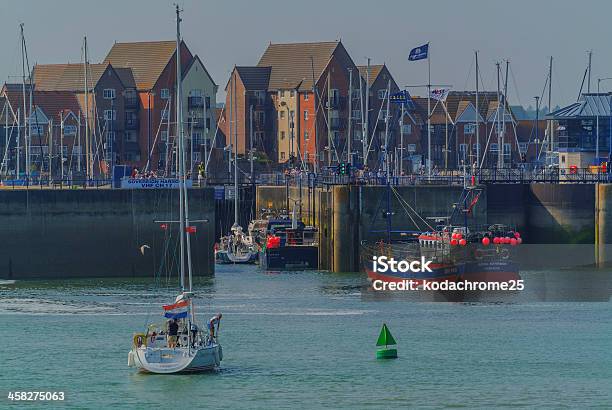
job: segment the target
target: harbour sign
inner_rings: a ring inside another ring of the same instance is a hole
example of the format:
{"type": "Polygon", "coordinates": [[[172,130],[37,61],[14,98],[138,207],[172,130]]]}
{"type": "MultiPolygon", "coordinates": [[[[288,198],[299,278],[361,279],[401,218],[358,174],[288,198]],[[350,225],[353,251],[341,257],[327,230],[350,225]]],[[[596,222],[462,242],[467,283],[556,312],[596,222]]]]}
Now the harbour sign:
{"type": "MultiPolygon", "coordinates": [[[[152,178],[148,179],[142,178],[122,178],[121,183],[121,189],[179,189],[179,178],[152,178]]],[[[192,180],[186,180],[185,183],[187,188],[192,188],[192,180]]]]}

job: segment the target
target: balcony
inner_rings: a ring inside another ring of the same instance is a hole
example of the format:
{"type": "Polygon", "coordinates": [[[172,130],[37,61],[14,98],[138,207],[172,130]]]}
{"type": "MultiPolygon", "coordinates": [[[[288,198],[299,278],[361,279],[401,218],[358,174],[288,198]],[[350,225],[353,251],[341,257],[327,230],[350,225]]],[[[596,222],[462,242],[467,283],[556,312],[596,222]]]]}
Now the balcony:
{"type": "Polygon", "coordinates": [[[192,97],[188,97],[188,104],[189,108],[200,108],[204,107],[204,98],[201,96],[190,96],[192,97]]]}
{"type": "Polygon", "coordinates": [[[139,128],[139,119],[137,118],[126,118],[125,123],[125,129],[130,130],[135,130],[139,128]]]}
{"type": "Polygon", "coordinates": [[[344,126],[345,122],[343,119],[339,118],[331,118],[330,121],[330,128],[333,130],[337,130],[344,129],[344,126]]]}
{"type": "Polygon", "coordinates": [[[195,128],[205,128],[206,124],[206,119],[203,117],[193,117],[195,118],[190,118],[189,122],[189,126],[195,128]]]}
{"type": "Polygon", "coordinates": [[[125,97],[124,100],[124,105],[126,109],[135,109],[139,108],[139,102],[137,97],[135,96],[131,96],[129,97],[125,97]]]}
{"type": "Polygon", "coordinates": [[[328,104],[329,104],[329,108],[334,109],[343,109],[345,105],[346,99],[346,97],[342,97],[336,96],[337,97],[333,97],[328,100],[324,108],[328,108],[328,104]]]}

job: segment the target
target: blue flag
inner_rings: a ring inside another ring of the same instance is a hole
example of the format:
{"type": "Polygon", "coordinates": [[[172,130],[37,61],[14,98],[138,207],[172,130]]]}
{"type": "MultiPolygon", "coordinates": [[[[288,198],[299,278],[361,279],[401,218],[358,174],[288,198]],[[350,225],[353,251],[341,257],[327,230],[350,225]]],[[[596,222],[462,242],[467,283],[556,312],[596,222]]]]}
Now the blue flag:
{"type": "Polygon", "coordinates": [[[424,59],[428,58],[428,48],[429,44],[428,43],[426,44],[415,48],[411,50],[408,59],[410,61],[415,61],[424,59]]]}

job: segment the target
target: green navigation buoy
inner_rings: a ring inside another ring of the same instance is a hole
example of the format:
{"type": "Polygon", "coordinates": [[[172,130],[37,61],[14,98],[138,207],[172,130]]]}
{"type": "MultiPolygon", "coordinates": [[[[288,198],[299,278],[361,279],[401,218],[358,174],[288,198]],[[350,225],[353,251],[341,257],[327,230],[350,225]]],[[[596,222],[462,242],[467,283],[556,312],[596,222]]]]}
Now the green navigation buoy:
{"type": "Polygon", "coordinates": [[[397,358],[397,348],[390,348],[387,346],[393,346],[397,344],[386,324],[383,324],[381,331],[376,344],[379,348],[376,353],[377,359],[386,359],[397,358]]]}

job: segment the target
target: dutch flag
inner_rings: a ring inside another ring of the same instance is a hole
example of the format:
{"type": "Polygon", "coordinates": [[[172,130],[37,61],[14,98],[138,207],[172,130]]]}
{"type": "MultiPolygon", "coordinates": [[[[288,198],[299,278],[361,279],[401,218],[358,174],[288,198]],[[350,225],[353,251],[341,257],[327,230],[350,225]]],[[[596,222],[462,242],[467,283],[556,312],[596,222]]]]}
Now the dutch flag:
{"type": "Polygon", "coordinates": [[[187,317],[188,312],[189,300],[182,300],[170,305],[163,305],[164,312],[164,317],[171,319],[181,319],[187,317]]]}

